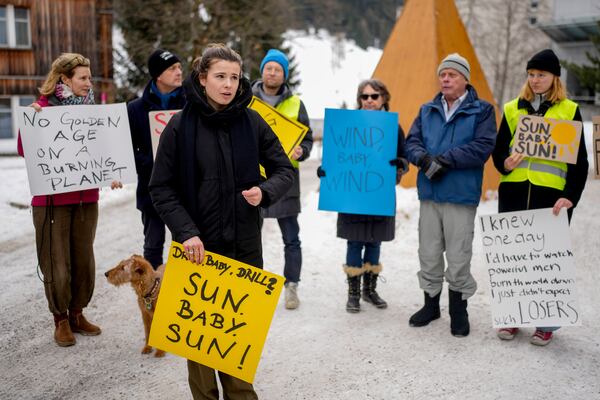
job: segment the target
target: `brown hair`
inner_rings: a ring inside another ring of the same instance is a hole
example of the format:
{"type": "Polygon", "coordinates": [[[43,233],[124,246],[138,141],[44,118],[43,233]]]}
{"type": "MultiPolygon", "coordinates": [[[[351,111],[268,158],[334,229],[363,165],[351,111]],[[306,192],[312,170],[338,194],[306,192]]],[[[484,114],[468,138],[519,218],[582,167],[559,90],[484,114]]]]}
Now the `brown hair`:
{"type": "Polygon", "coordinates": [[[66,76],[68,78],[72,78],[75,72],[75,68],[81,66],[90,68],[90,60],[78,53],[62,53],[58,58],[53,61],[50,72],[48,74],[45,81],[39,90],[42,95],[47,96],[54,93],[56,85],[59,81],[62,75],[66,76]]]}
{"type": "MultiPolygon", "coordinates": [[[[566,91],[559,76],[553,75],[553,81],[547,95],[547,99],[552,103],[557,103],[567,98],[566,91]]],[[[535,95],[529,84],[527,79],[519,94],[519,98],[525,99],[530,102],[534,99],[535,95]]]]}
{"type": "Polygon", "coordinates": [[[389,103],[391,96],[385,84],[377,79],[369,79],[361,82],[358,87],[357,92],[357,105],[360,110],[362,106],[360,97],[362,93],[366,86],[370,86],[380,94],[383,98],[383,108],[387,111],[389,111],[389,103]]]}
{"type": "Polygon", "coordinates": [[[201,56],[196,58],[193,62],[192,69],[201,77],[205,77],[210,67],[213,63],[221,60],[233,62],[237,62],[240,66],[240,75],[241,75],[243,63],[240,55],[232,49],[221,43],[210,43],[204,50],[201,56]]]}

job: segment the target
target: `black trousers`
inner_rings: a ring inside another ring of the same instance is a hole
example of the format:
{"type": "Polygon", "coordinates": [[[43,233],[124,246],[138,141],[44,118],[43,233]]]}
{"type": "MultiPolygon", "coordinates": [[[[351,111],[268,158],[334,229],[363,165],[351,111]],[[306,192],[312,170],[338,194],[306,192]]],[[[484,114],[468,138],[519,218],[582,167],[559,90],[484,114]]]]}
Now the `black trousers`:
{"type": "Polygon", "coordinates": [[[142,220],[144,227],[144,256],[150,263],[155,270],[161,265],[163,264],[163,253],[166,229],[164,223],[152,206],[150,206],[143,210],[142,211],[142,220]]]}
{"type": "MultiPolygon", "coordinates": [[[[532,184],[528,181],[522,182],[504,182],[499,185],[498,196],[499,196],[498,207],[498,213],[537,209],[553,207],[557,200],[563,196],[563,192],[559,190],[532,184]]],[[[574,207],[567,210],[569,223],[572,216],[574,207]]]]}

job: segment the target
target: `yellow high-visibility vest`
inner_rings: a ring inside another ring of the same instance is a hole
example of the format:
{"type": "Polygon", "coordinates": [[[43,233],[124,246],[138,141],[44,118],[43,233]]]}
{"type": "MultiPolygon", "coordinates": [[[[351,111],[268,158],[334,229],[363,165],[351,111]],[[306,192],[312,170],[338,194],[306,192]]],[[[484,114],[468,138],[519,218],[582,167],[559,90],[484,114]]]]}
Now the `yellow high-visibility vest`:
{"type": "MultiPolygon", "coordinates": [[[[535,185],[553,188],[559,190],[563,190],[566,184],[567,164],[563,162],[554,161],[525,157],[521,163],[507,175],[501,176],[501,182],[518,182],[529,181],[535,185]]],[[[544,117],[562,120],[573,120],[578,106],[575,102],[565,99],[549,108],[544,117]]],[[[511,149],[514,143],[514,135],[519,119],[519,115],[527,115],[527,109],[518,109],[518,97],[504,105],[504,115],[507,121],[512,137],[510,144],[511,149]]]]}
{"type": "MultiPolygon", "coordinates": [[[[292,95],[280,103],[275,107],[279,112],[287,117],[296,121],[298,120],[299,113],[300,109],[301,101],[299,97],[295,95],[292,95]]],[[[299,168],[299,162],[296,160],[290,160],[292,164],[295,168],[299,168]]]]}

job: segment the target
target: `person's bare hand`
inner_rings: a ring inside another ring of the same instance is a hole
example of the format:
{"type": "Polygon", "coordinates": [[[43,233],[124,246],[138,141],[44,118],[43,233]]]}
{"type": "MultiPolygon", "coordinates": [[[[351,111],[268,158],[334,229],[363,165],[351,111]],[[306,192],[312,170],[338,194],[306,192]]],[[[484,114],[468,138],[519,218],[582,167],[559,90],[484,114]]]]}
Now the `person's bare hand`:
{"type": "Polygon", "coordinates": [[[36,102],[33,102],[33,103],[29,105],[29,106],[34,108],[36,112],[38,112],[42,111],[42,107],[36,102]]]}
{"type": "Polygon", "coordinates": [[[295,147],[293,152],[291,156],[292,160],[298,160],[303,154],[303,150],[301,146],[296,146],[298,147],[295,147]]]}
{"type": "Polygon", "coordinates": [[[197,235],[183,242],[183,246],[186,253],[187,258],[192,262],[196,264],[201,264],[203,260],[205,255],[205,251],[203,243],[197,235]]]}
{"type": "Polygon", "coordinates": [[[122,182],[115,180],[111,182],[111,188],[112,190],[116,189],[120,189],[124,187],[123,186],[122,182]]]}
{"type": "Polygon", "coordinates": [[[511,171],[517,167],[525,157],[524,154],[513,152],[509,157],[505,159],[504,163],[504,167],[506,171],[511,171]]]}
{"type": "Polygon", "coordinates": [[[568,199],[564,198],[559,198],[553,207],[553,215],[558,216],[560,212],[561,208],[569,209],[569,208],[573,207],[573,203],[568,199]]]}
{"type": "Polygon", "coordinates": [[[255,186],[247,190],[245,190],[241,192],[246,201],[251,205],[255,206],[259,205],[262,199],[262,193],[261,189],[257,186],[255,186]]]}

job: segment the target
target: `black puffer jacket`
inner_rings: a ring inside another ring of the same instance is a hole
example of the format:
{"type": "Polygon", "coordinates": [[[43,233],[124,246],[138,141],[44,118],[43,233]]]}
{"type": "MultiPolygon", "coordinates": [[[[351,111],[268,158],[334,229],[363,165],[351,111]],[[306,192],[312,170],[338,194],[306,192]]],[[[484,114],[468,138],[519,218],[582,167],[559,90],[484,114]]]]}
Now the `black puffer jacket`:
{"type": "MultiPolygon", "coordinates": [[[[380,216],[339,213],[337,221],[337,236],[348,240],[357,241],[373,242],[390,241],[394,239],[395,233],[395,216],[380,216]]],[[[402,129],[399,125],[398,128],[397,157],[405,158],[405,137],[402,129]]]]}
{"type": "MultiPolygon", "coordinates": [[[[152,171],[153,165],[153,156],[148,113],[151,111],[156,111],[163,110],[160,98],[151,90],[152,80],[145,87],[142,97],[134,100],[127,104],[127,108],[132,141],[138,179],[136,194],[137,206],[138,210],[144,210],[152,206],[151,200],[148,189],[148,185],[152,171]]],[[[167,109],[172,110],[182,109],[185,103],[185,99],[182,88],[179,88],[170,99],[167,109]]]]}
{"type": "Polygon", "coordinates": [[[216,111],[210,106],[199,84],[197,74],[193,73],[184,83],[186,98],[188,102],[182,112],[174,115],[162,134],[149,187],[153,203],[160,216],[169,228],[175,241],[182,242],[197,235],[203,242],[206,249],[261,267],[262,263],[260,234],[261,220],[259,209],[247,203],[241,192],[254,186],[259,186],[263,194],[261,206],[267,206],[278,199],[290,188],[293,178],[293,168],[271,128],[256,112],[247,108],[251,98],[250,83],[245,79],[240,80],[240,88],[234,99],[224,110],[216,111]],[[261,182],[258,162],[264,166],[268,179],[261,182]]]}

